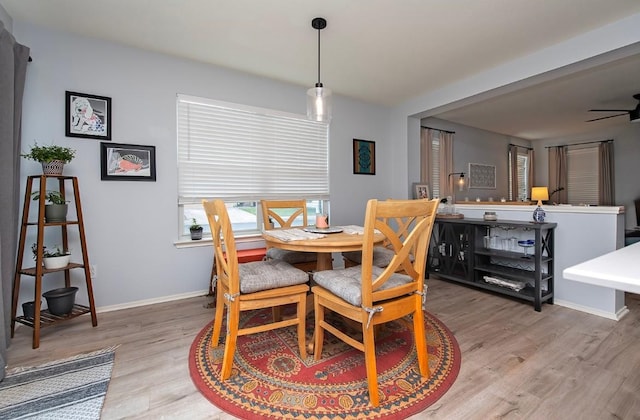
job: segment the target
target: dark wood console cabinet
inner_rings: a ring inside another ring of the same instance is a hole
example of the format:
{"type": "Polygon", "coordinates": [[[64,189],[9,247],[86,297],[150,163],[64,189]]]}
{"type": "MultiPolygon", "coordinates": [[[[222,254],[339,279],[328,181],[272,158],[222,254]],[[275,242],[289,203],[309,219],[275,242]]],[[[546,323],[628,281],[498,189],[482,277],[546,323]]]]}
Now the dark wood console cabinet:
{"type": "Polygon", "coordinates": [[[428,272],[436,275],[440,278],[491,291],[532,302],[536,311],[541,311],[542,302],[553,303],[554,241],[555,223],[538,223],[506,220],[488,221],[481,219],[436,219],[429,247],[427,266],[428,272]],[[525,249],[518,244],[518,240],[533,240],[533,245],[525,249]],[[509,286],[503,286],[495,283],[503,283],[509,286]]]}

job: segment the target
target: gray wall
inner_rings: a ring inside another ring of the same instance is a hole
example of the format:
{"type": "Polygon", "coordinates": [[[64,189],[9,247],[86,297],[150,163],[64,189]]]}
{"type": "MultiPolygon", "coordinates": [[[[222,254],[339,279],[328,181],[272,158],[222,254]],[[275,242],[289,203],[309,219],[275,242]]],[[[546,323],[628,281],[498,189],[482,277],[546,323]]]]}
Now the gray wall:
{"type": "Polygon", "coordinates": [[[629,123],[621,126],[606,130],[592,132],[584,135],[567,138],[551,139],[533,142],[536,155],[536,178],[541,181],[541,185],[545,185],[548,181],[548,151],[547,146],[552,146],[614,139],[614,150],[615,204],[626,208],[625,220],[625,228],[631,228],[636,226],[636,216],[634,200],[640,198],[640,140],[640,123],[629,123]]]}
{"type": "Polygon", "coordinates": [[[458,124],[431,117],[420,120],[422,125],[455,132],[454,149],[454,172],[468,171],[468,162],[478,163],[496,166],[496,189],[466,189],[462,192],[456,192],[456,198],[459,202],[468,196],[471,201],[479,197],[482,201],[492,197],[497,200],[503,197],[508,197],[508,175],[507,148],[509,143],[533,147],[535,152],[535,176],[534,185],[548,185],[548,146],[552,146],[614,139],[614,169],[616,205],[626,207],[625,224],[627,229],[636,226],[636,218],[634,200],[640,197],[640,164],[640,124],[627,123],[618,127],[595,131],[578,136],[541,140],[533,142],[458,124]]]}
{"type": "Polygon", "coordinates": [[[428,127],[455,132],[454,139],[453,156],[454,172],[463,172],[468,177],[469,163],[473,163],[496,166],[496,189],[469,188],[468,178],[464,191],[456,190],[456,201],[462,201],[466,198],[472,201],[479,198],[483,201],[492,198],[498,202],[503,197],[508,200],[508,163],[507,156],[509,143],[530,147],[530,141],[483,130],[431,117],[422,120],[421,124],[428,127]]]}
{"type": "MultiPolygon", "coordinates": [[[[23,125],[23,151],[35,141],[73,147],[77,150],[76,158],[65,167],[65,174],[79,177],[90,263],[97,266],[97,276],[93,283],[97,308],[123,306],[134,303],[159,301],[171,297],[196,294],[207,290],[212,258],[211,247],[177,248],[174,243],[178,237],[176,146],[176,94],[181,93],[305,114],[307,86],[294,86],[215,67],[110,43],[53,31],[14,21],[14,33],[18,41],[30,47],[34,61],[29,65],[25,91],[23,125]],[[65,90],[112,97],[112,142],[155,145],[157,157],[157,182],[117,182],[100,180],[99,140],[65,138],[64,111],[65,90]]],[[[388,127],[389,113],[387,109],[336,96],[334,100],[334,115],[330,130],[331,221],[338,224],[362,224],[367,198],[392,196],[390,178],[393,162],[388,158],[392,153],[388,127]],[[356,175],[352,174],[352,142],[354,138],[376,141],[377,171],[375,176],[356,175]]],[[[41,173],[41,167],[35,162],[23,160],[22,176],[41,173]]],[[[33,300],[32,282],[24,278],[20,301],[33,300]]],[[[72,272],[74,284],[81,284],[85,278],[72,272]]],[[[48,278],[45,290],[60,286],[48,278]]],[[[79,244],[71,244],[73,249],[79,251],[79,244]]],[[[31,235],[26,244],[31,244],[35,236],[31,235]]],[[[80,287],[79,301],[85,288],[80,287]]]]}

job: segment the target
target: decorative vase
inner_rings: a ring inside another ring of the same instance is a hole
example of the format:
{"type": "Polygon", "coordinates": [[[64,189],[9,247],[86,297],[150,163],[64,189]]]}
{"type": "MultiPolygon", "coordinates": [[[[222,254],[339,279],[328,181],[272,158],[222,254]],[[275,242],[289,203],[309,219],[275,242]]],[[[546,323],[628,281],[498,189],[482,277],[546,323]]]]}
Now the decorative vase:
{"type": "Polygon", "coordinates": [[[49,175],[58,176],[63,174],[64,161],[58,160],[54,160],[49,162],[42,162],[43,174],[45,175],[49,175]]]}
{"type": "Polygon", "coordinates": [[[533,213],[533,220],[538,223],[543,223],[546,215],[545,211],[539,206],[537,206],[533,213]]]}
{"type": "Polygon", "coordinates": [[[45,269],[57,269],[66,267],[69,264],[71,255],[62,255],[64,256],[50,257],[43,257],[44,265],[45,269]]]}
{"type": "Polygon", "coordinates": [[[68,210],[68,204],[46,204],[45,207],[45,218],[46,222],[65,222],[68,210]]]}
{"type": "Polygon", "coordinates": [[[72,311],[75,300],[75,296],[78,289],[77,287],[64,288],[54,289],[44,293],[43,295],[47,301],[48,311],[54,315],[66,315],[72,311]]]}

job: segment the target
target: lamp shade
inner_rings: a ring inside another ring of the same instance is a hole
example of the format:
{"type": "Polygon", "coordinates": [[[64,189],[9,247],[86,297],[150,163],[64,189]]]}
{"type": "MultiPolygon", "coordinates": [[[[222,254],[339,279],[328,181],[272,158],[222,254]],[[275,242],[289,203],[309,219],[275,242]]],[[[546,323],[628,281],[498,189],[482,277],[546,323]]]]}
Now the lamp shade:
{"type": "Polygon", "coordinates": [[[542,206],[542,201],[547,200],[549,199],[549,195],[548,188],[546,187],[532,187],[531,198],[532,200],[537,201],[538,201],[538,206],[542,206]]]}
{"type": "Polygon", "coordinates": [[[329,122],[331,115],[331,95],[332,93],[330,89],[322,87],[321,82],[318,86],[308,89],[307,94],[307,115],[310,120],[322,122],[329,122]]]}

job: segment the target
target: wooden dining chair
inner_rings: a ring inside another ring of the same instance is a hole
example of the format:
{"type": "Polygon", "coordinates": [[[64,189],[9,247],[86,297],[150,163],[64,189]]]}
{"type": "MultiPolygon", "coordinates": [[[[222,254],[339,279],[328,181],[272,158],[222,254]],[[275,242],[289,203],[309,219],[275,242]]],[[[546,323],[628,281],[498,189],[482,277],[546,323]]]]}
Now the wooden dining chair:
{"type": "Polygon", "coordinates": [[[292,326],[297,326],[299,351],[303,360],[307,355],[305,345],[305,326],[306,304],[309,277],[307,273],[281,260],[258,261],[239,264],[233,231],[225,204],[222,200],[202,201],[211,229],[217,273],[216,285],[217,289],[216,306],[211,346],[218,347],[225,307],[227,311],[227,327],[221,375],[223,380],[228,379],[231,373],[237,340],[239,336],[292,326]],[[296,317],[289,319],[275,319],[270,323],[240,329],[240,313],[243,311],[266,308],[275,308],[296,303],[296,317]]]}
{"type": "Polygon", "coordinates": [[[412,315],[412,326],[420,374],[424,377],[429,377],[428,358],[423,312],[423,303],[426,296],[424,282],[427,252],[439,200],[398,200],[380,201],[373,199],[368,201],[365,216],[362,261],[362,265],[341,269],[318,272],[314,274],[315,285],[312,290],[314,296],[315,326],[314,359],[321,360],[325,330],[364,353],[370,401],[375,408],[379,405],[374,333],[375,326],[412,315]],[[389,264],[384,268],[373,266],[374,250],[374,233],[376,229],[384,234],[394,254],[389,264]],[[353,338],[353,333],[342,330],[325,319],[325,309],[335,312],[361,325],[362,341],[353,338]],[[401,237],[391,224],[392,220],[401,221],[407,234],[401,237]],[[413,260],[409,257],[413,251],[415,256],[413,260]]]}
{"type": "MultiPolygon", "coordinates": [[[[270,230],[276,228],[291,228],[297,226],[304,227],[308,226],[308,214],[306,200],[303,199],[299,200],[260,200],[263,218],[264,230],[270,230]],[[302,216],[302,222],[297,224],[295,220],[302,216]]],[[[266,255],[267,259],[278,259],[289,263],[298,268],[307,272],[315,271],[317,266],[317,254],[315,253],[285,250],[271,247],[267,249],[266,255]]]]}
{"type": "MultiPolygon", "coordinates": [[[[388,238],[381,244],[374,246],[373,253],[373,265],[383,268],[388,266],[395,254],[391,243],[388,238]]],[[[343,260],[345,268],[361,265],[362,263],[362,251],[350,251],[342,253],[343,260]]],[[[406,222],[400,218],[395,218],[392,222],[397,236],[402,239],[409,233],[409,227],[406,222]]],[[[414,257],[412,252],[409,257],[413,260],[414,257]]]]}

